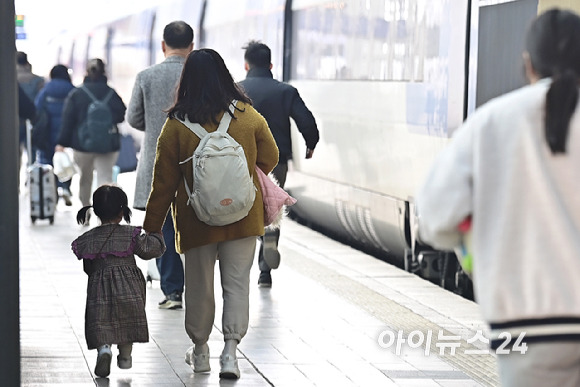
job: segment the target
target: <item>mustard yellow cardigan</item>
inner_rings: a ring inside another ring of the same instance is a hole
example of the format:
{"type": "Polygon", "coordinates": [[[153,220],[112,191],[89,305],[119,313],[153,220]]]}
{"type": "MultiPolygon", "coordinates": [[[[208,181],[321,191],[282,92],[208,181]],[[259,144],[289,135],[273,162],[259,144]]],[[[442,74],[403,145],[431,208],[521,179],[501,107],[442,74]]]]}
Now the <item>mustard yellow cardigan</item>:
{"type": "MultiPolygon", "coordinates": [[[[190,188],[192,187],[193,171],[193,162],[188,162],[181,165],[178,163],[189,158],[198,146],[200,139],[177,119],[167,119],[159,137],[153,175],[152,188],[147,204],[143,228],[149,232],[159,232],[171,205],[176,233],[176,249],[180,254],[192,248],[209,244],[252,236],[264,235],[263,202],[259,183],[254,173],[255,164],[267,174],[278,164],[278,149],[265,119],[250,105],[238,101],[237,107],[245,111],[235,111],[235,119],[231,121],[228,132],[243,148],[247,159],[249,171],[254,178],[254,183],[258,190],[254,204],[248,215],[240,221],[224,226],[209,226],[198,219],[192,207],[186,203],[188,199],[184,183],[184,175],[190,188]]],[[[212,123],[202,125],[207,132],[214,132],[218,126],[212,123]]]]}

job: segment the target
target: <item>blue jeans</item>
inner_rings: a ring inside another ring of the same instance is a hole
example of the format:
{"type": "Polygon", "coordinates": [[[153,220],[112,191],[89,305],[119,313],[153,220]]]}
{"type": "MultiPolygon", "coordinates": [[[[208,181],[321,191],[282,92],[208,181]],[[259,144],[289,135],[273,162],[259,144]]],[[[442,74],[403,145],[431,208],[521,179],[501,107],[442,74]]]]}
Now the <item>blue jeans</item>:
{"type": "MultiPolygon", "coordinates": [[[[264,238],[273,239],[275,240],[276,248],[277,249],[278,242],[280,235],[280,228],[275,230],[267,230],[266,235],[260,237],[261,241],[260,249],[258,259],[258,265],[261,272],[265,272],[270,273],[271,269],[268,265],[264,259],[264,238]]],[[[284,188],[288,170],[288,163],[280,163],[273,169],[272,173],[278,182],[279,186],[282,188],[284,188]]]]}
{"type": "Polygon", "coordinates": [[[161,289],[166,296],[175,293],[182,294],[184,289],[184,273],[183,264],[180,255],[176,252],[175,245],[175,234],[173,220],[172,221],[171,210],[167,215],[166,219],[162,228],[163,235],[166,246],[166,251],[161,257],[156,259],[157,268],[159,269],[161,289]]]}

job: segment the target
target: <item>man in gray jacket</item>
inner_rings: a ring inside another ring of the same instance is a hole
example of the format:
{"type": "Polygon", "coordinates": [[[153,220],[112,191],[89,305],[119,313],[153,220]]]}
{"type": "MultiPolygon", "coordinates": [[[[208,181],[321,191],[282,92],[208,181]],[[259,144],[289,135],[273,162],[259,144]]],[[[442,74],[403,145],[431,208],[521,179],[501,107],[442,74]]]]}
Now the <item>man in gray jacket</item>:
{"type": "MultiPolygon", "coordinates": [[[[171,106],[175,99],[176,88],[181,75],[183,65],[187,56],[193,49],[193,29],[183,21],[174,21],[166,26],[163,33],[162,49],[166,59],[162,62],[142,71],[137,75],[127,113],[127,121],[132,127],[145,132],[137,170],[134,208],[144,210],[150,193],[157,141],[167,116],[164,111],[171,106]]],[[[167,248],[163,256],[157,259],[157,265],[160,275],[161,288],[166,298],[159,303],[159,308],[166,309],[177,309],[182,308],[182,295],[184,287],[184,273],[183,266],[180,256],[175,249],[175,231],[170,211],[162,230],[167,248]]]]}

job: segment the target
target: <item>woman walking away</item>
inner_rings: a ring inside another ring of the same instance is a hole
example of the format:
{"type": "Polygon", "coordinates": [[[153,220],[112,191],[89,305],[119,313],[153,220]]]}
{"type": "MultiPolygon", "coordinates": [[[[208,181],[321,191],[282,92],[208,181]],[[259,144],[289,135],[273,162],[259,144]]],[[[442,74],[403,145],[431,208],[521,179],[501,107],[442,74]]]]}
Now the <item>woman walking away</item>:
{"type": "Polygon", "coordinates": [[[440,249],[451,249],[460,244],[461,235],[457,226],[470,216],[475,297],[490,328],[491,349],[497,349],[497,362],[502,386],[559,386],[580,386],[580,282],[575,275],[580,272],[580,123],[579,104],[580,60],[580,17],[572,12],[554,9],[542,14],[534,20],[527,34],[524,61],[527,76],[531,84],[490,101],[474,112],[456,132],[449,146],[439,156],[417,197],[420,239],[440,249]]]}
{"type": "MultiPolygon", "coordinates": [[[[119,352],[117,363],[119,368],[128,369],[132,367],[132,343],[137,342],[148,342],[149,338],[145,309],[146,285],[144,276],[136,264],[134,254],[146,260],[156,258],[163,254],[165,247],[162,235],[158,233],[143,233],[141,227],[119,224],[123,218],[129,224],[131,215],[126,194],[121,188],[111,185],[102,185],[93,194],[93,211],[100,221],[101,225],[84,233],[72,243],[72,249],[77,258],[83,260],[83,266],[88,279],[85,319],[85,334],[88,348],[98,350],[95,374],[100,377],[109,376],[112,353],[111,344],[117,344],[119,352]]],[[[77,213],[77,222],[82,225],[91,206],[85,206],[77,213]]]]}
{"type": "Polygon", "coordinates": [[[86,76],[82,85],[71,92],[66,99],[63,110],[62,123],[54,152],[64,151],[65,147],[72,148],[74,160],[79,169],[80,174],[79,185],[79,198],[83,206],[90,206],[93,180],[93,171],[96,171],[97,186],[113,183],[113,167],[117,161],[120,147],[120,137],[117,125],[124,121],[126,106],[116,91],[109,86],[105,70],[105,63],[100,59],[96,58],[88,61],[86,76]]]}
{"type": "MultiPolygon", "coordinates": [[[[220,122],[230,121],[227,133],[241,145],[247,165],[247,180],[252,176],[254,186],[260,187],[254,171],[256,165],[268,174],[278,162],[278,148],[265,120],[251,105],[250,99],[238,88],[220,55],[212,49],[201,49],[188,54],[177,90],[177,99],[169,114],[158,140],[152,187],[146,210],[144,229],[149,232],[160,232],[168,210],[172,206],[178,253],[185,253],[185,328],[194,345],[186,353],[186,362],[193,366],[194,372],[210,372],[210,359],[208,342],[215,316],[214,283],[214,265],[219,260],[223,298],[222,330],[224,334],[225,345],[220,358],[220,378],[236,379],[240,377],[236,353],[237,346],[247,332],[249,316],[249,282],[256,244],[256,237],[264,234],[263,202],[261,192],[252,190],[255,196],[245,217],[223,225],[210,225],[202,221],[190,204],[188,193],[194,183],[192,155],[200,143],[200,138],[189,127],[196,122],[212,135],[220,122]]],[[[221,181],[225,171],[217,169],[215,176],[205,175],[205,181],[221,181]]],[[[205,159],[202,163],[194,162],[208,168],[212,161],[205,159]]],[[[219,202],[225,207],[233,203],[230,199],[219,202]]]]}

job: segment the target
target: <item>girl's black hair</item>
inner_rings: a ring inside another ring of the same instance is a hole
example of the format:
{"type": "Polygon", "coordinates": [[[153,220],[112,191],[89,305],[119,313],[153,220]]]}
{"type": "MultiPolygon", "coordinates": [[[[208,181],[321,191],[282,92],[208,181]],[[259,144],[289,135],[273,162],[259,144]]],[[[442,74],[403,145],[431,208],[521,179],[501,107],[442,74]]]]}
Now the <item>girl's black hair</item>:
{"type": "Polygon", "coordinates": [[[546,97],[545,118],[545,134],[546,140],[553,154],[566,152],[566,145],[570,120],[577,106],[580,69],[580,17],[572,12],[556,9],[551,9],[536,18],[531,25],[526,38],[526,49],[530,57],[532,67],[540,78],[552,77],[552,82],[546,97]]]}
{"type": "Polygon", "coordinates": [[[228,112],[235,119],[229,108],[231,101],[235,99],[250,104],[251,100],[234,81],[222,58],[215,50],[205,48],[192,51],[188,56],[184,65],[177,91],[176,102],[168,111],[169,117],[183,120],[187,117],[192,122],[203,124],[211,122],[218,124],[218,114],[224,111],[228,112]]]}
{"type": "MultiPolygon", "coordinates": [[[[93,203],[92,207],[95,214],[98,216],[102,223],[110,222],[116,220],[120,215],[129,224],[132,213],[131,210],[128,206],[128,201],[127,196],[121,188],[113,185],[101,185],[93,194],[93,203]]],[[[84,225],[87,212],[92,206],[84,206],[77,214],[77,222],[84,225]]]]}

